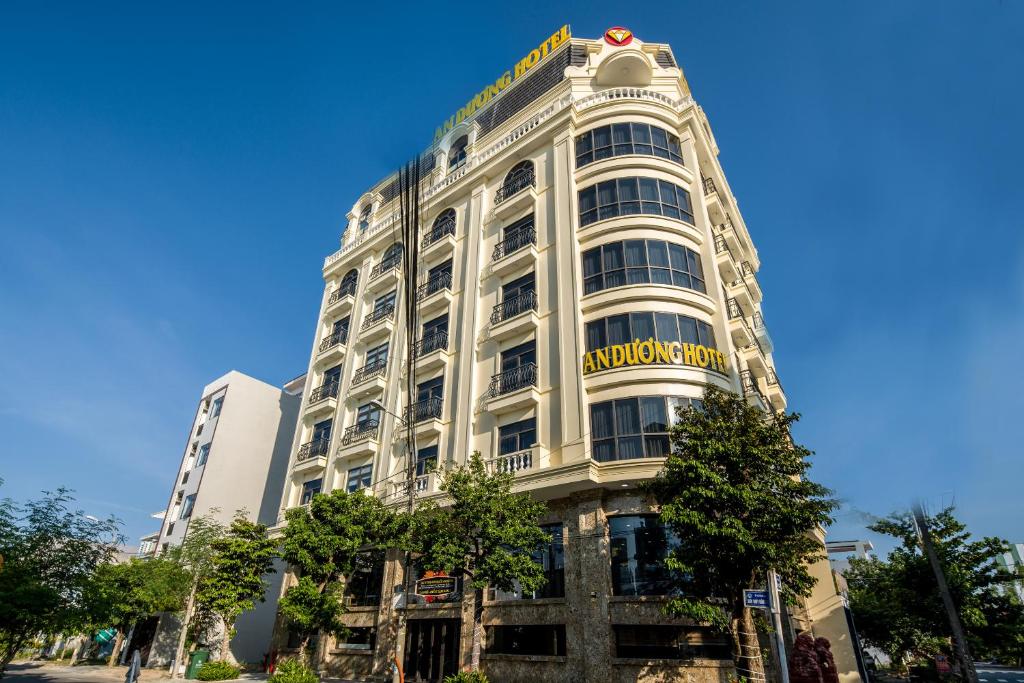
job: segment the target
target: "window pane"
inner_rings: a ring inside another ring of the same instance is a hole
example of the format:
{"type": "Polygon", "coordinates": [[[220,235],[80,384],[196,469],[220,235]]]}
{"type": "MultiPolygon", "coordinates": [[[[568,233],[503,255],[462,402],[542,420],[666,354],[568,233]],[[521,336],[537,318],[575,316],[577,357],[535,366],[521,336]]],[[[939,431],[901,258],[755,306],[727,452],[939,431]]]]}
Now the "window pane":
{"type": "Polygon", "coordinates": [[[631,143],[632,140],[630,132],[630,124],[613,124],[612,129],[612,135],[613,143],[617,145],[625,143],[631,143]]]}
{"type": "Polygon", "coordinates": [[[651,178],[640,178],[639,181],[641,199],[645,201],[651,201],[655,202],[659,201],[658,186],[658,180],[651,178]]]}
{"type": "Polygon", "coordinates": [[[596,349],[601,348],[607,345],[605,333],[605,320],[599,320],[587,323],[586,328],[586,345],[587,351],[592,351],[596,349]]]}
{"type": "Polygon", "coordinates": [[[640,436],[617,438],[616,460],[624,460],[644,458],[643,437],[640,436]]]}
{"type": "Polygon", "coordinates": [[[628,343],[630,341],[629,314],[623,314],[606,318],[607,328],[607,343],[611,345],[628,343]]]}
{"type": "Polygon", "coordinates": [[[686,250],[681,246],[669,243],[668,248],[670,256],[671,267],[678,270],[687,270],[686,250]]]}
{"type": "Polygon", "coordinates": [[[579,209],[581,213],[596,208],[596,187],[590,187],[579,192],[579,209]]]}
{"type": "Polygon", "coordinates": [[[699,344],[699,339],[696,324],[696,320],[688,316],[678,315],[681,340],[684,343],[699,344]]]}
{"type": "Polygon", "coordinates": [[[632,335],[634,339],[638,338],[642,341],[655,337],[654,317],[654,313],[631,313],[632,335]]]}
{"type": "Polygon", "coordinates": [[[677,320],[675,315],[666,313],[656,313],[656,323],[657,339],[660,341],[679,341],[678,326],[677,320]]]}
{"type": "Polygon", "coordinates": [[[641,284],[649,282],[649,275],[647,267],[640,267],[638,268],[631,268],[627,269],[627,278],[628,284],[641,284]]]}
{"type": "Polygon", "coordinates": [[[596,248],[585,251],[582,256],[583,266],[583,273],[586,278],[601,272],[601,248],[596,248]]]}
{"type": "Polygon", "coordinates": [[[614,460],[615,450],[615,439],[612,438],[599,441],[594,441],[592,458],[599,462],[608,462],[614,460]]]}
{"type": "Polygon", "coordinates": [[[622,286],[626,284],[626,278],[625,271],[621,269],[609,272],[607,272],[605,278],[605,288],[610,288],[622,286]]]}
{"type": "Polygon", "coordinates": [[[577,137],[576,146],[576,151],[578,155],[582,153],[592,151],[592,133],[588,132],[577,137]]]}
{"type": "Polygon", "coordinates": [[[661,203],[669,205],[676,206],[677,204],[675,188],[672,184],[666,181],[659,181],[659,185],[661,190],[661,203]]]}
{"type": "Polygon", "coordinates": [[[634,201],[639,199],[638,188],[638,178],[623,178],[618,180],[618,200],[621,202],[634,201]]]}
{"type": "Polygon", "coordinates": [[[602,147],[608,147],[611,143],[611,126],[604,126],[593,130],[593,144],[595,148],[602,147]]]}
{"type": "Polygon", "coordinates": [[[688,269],[691,274],[703,277],[702,276],[702,271],[699,254],[692,250],[687,250],[688,269]]]}
{"type": "Polygon", "coordinates": [[[638,399],[621,399],[615,401],[615,414],[616,420],[615,425],[617,436],[640,433],[640,421],[638,399]]]}
{"type": "Polygon", "coordinates": [[[668,432],[668,420],[665,401],[664,397],[644,397],[640,399],[643,432],[647,433],[654,432],[668,432]]]}
{"type": "Polygon", "coordinates": [[[647,262],[645,244],[643,240],[630,240],[624,242],[625,248],[626,266],[646,266],[647,262]]]}
{"type": "Polygon", "coordinates": [[[709,347],[714,347],[715,343],[713,329],[710,325],[701,321],[697,321],[700,343],[709,347]]]}
{"type": "Polygon", "coordinates": [[[669,268],[668,244],[664,242],[655,240],[647,240],[647,249],[650,265],[655,267],[669,268]]]}
{"type": "Polygon", "coordinates": [[[603,254],[604,270],[607,271],[624,268],[623,247],[621,241],[616,243],[608,244],[603,247],[603,254]]]}
{"type": "Polygon", "coordinates": [[[652,283],[669,285],[673,284],[672,272],[666,268],[650,268],[650,279],[652,283]]]}
{"type": "Polygon", "coordinates": [[[666,435],[658,435],[654,436],[645,436],[645,453],[647,458],[666,457],[669,455],[669,437],[666,435]]]}
{"type": "Polygon", "coordinates": [[[651,131],[653,144],[657,147],[668,149],[667,132],[657,127],[652,127],[651,131]]]}
{"type": "Polygon", "coordinates": [[[616,184],[614,180],[610,181],[606,181],[598,184],[598,206],[604,206],[615,203],[617,199],[616,188],[616,184]]]}
{"type": "Polygon", "coordinates": [[[650,144],[651,140],[650,128],[647,124],[633,123],[632,126],[633,143],[641,143],[650,144]]]}
{"type": "Polygon", "coordinates": [[[602,402],[591,406],[591,431],[594,439],[610,437],[614,435],[614,416],[613,401],[602,402]]]}

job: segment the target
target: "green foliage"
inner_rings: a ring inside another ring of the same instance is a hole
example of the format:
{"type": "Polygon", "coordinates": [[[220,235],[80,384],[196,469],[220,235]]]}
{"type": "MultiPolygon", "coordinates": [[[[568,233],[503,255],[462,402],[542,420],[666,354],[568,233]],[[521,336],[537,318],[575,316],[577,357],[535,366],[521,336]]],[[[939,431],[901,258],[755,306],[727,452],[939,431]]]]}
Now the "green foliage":
{"type": "Polygon", "coordinates": [[[442,508],[431,502],[425,503],[418,511],[413,527],[422,566],[429,570],[442,571],[466,576],[474,588],[481,589],[489,585],[504,590],[513,590],[517,581],[524,591],[532,591],[542,586],[545,580],[542,567],[532,559],[530,554],[550,539],[539,526],[538,520],[546,511],[546,505],[531,499],[527,494],[512,494],[513,475],[509,473],[488,473],[479,453],[474,453],[468,465],[448,471],[443,476],[441,488],[451,500],[451,505],[442,508]]]}
{"type": "Polygon", "coordinates": [[[807,564],[823,557],[823,546],[810,534],[815,528],[830,523],[835,504],[827,489],[807,479],[810,451],[790,440],[790,426],[800,418],[795,414],[767,414],[734,394],[709,386],[704,396],[703,409],[683,408],[671,435],[672,451],[657,478],[645,487],[661,506],[661,518],[682,542],[666,563],[676,573],[683,596],[669,601],[668,611],[723,628],[742,611],[742,590],[766,584],[766,569],[775,568],[789,594],[808,595],[814,581],[807,570],[807,564]],[[732,614],[722,613],[721,598],[727,599],[732,614]]]}
{"type": "Polygon", "coordinates": [[[215,615],[223,621],[225,631],[222,646],[222,658],[226,658],[228,644],[234,633],[234,623],[242,612],[253,608],[256,601],[264,602],[266,586],[262,576],[274,572],[273,561],[276,556],[276,541],[267,537],[267,529],[265,525],[253,523],[240,514],[232,522],[226,534],[212,541],[211,546],[213,553],[210,559],[209,569],[200,579],[196,595],[196,614],[201,621],[207,615],[215,615]]]}
{"type": "MultiPolygon", "coordinates": [[[[912,658],[926,658],[949,650],[950,629],[932,569],[920,548],[915,523],[910,513],[892,515],[869,526],[872,531],[896,538],[901,542],[885,559],[851,560],[851,568],[845,573],[851,605],[861,637],[868,643],[886,652],[898,665],[912,658]]],[[[988,537],[973,542],[965,525],[956,518],[950,506],[929,519],[929,529],[954,602],[957,606],[974,658],[1008,657],[1017,658],[1024,652],[1024,611],[1008,583],[1018,578],[999,567],[995,558],[1009,549],[1006,540],[988,537]]]]}
{"type": "Polygon", "coordinates": [[[485,674],[478,670],[473,671],[461,671],[444,679],[444,683],[489,683],[489,680],[485,674]]]}
{"type": "Polygon", "coordinates": [[[73,499],[68,489],[61,488],[54,492],[44,492],[42,499],[18,505],[9,499],[0,500],[0,557],[4,558],[0,576],[0,675],[15,654],[35,635],[77,631],[89,621],[85,595],[97,567],[112,560],[118,545],[125,540],[119,531],[120,523],[115,519],[97,520],[71,508],[73,499]]]}
{"type": "Polygon", "coordinates": [[[111,563],[100,565],[94,573],[85,594],[90,630],[111,626],[126,631],[140,618],[156,612],[173,612],[181,609],[188,595],[190,580],[188,572],[176,562],[163,558],[153,558],[145,561],[132,558],[129,562],[117,564],[111,563]]]}
{"type": "Polygon", "coordinates": [[[282,556],[300,575],[298,583],[288,589],[279,604],[279,609],[291,626],[303,634],[304,642],[312,633],[319,632],[339,635],[346,632],[339,619],[343,610],[341,599],[345,580],[355,569],[358,554],[369,547],[394,547],[401,542],[405,526],[403,520],[378,499],[359,492],[349,493],[342,490],[335,490],[327,494],[314,496],[308,507],[293,508],[287,512],[282,556]]]}
{"type": "Polygon", "coordinates": [[[240,668],[233,665],[226,661],[220,660],[216,661],[208,661],[201,666],[196,673],[196,678],[201,681],[216,681],[237,679],[241,672],[240,668]]]}
{"type": "Polygon", "coordinates": [[[319,683],[320,679],[316,672],[296,660],[288,660],[278,664],[274,672],[268,679],[268,683],[319,683]]]}

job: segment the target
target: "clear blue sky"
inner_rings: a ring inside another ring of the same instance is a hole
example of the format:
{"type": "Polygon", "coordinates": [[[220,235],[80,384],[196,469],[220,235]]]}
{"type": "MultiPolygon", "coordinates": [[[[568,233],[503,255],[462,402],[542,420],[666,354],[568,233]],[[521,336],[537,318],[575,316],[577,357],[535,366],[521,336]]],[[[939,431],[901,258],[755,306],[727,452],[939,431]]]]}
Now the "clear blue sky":
{"type": "Polygon", "coordinates": [[[1024,460],[1017,432],[1024,379],[1019,348],[1024,332],[1024,203],[1020,171],[1024,150],[1024,4],[1015,1],[858,3],[414,3],[55,3],[9,1],[0,4],[0,455],[1,493],[21,500],[59,484],[74,487],[87,512],[121,516],[131,538],[157,528],[145,515],[165,505],[200,388],[232,367],[277,384],[305,370],[320,298],[322,257],[336,249],[345,214],[360,193],[429,142],[436,124],[566,21],[577,36],[598,37],[610,24],[631,27],[640,39],[670,43],[717,134],[723,164],[760,252],[766,316],[790,405],[805,415],[797,436],[817,452],[814,473],[846,502],[832,537],[862,536],[865,513],[885,514],[919,496],[934,505],[954,500],[974,531],[1024,541],[1024,460]]]}

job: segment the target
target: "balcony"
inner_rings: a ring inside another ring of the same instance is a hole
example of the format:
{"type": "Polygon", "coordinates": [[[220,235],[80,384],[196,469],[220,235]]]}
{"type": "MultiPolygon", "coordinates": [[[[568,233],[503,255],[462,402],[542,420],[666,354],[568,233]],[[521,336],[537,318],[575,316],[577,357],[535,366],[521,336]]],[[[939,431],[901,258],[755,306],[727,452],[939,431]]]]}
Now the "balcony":
{"type": "Polygon", "coordinates": [[[448,350],[449,340],[447,331],[440,331],[419,339],[413,346],[413,354],[417,365],[417,369],[426,370],[434,369],[444,364],[451,356],[448,350]]]}
{"type": "Polygon", "coordinates": [[[506,473],[517,474],[535,469],[540,465],[536,462],[536,454],[533,448],[521,451],[498,456],[487,461],[487,468],[492,473],[506,473]]]}
{"type": "Polygon", "coordinates": [[[757,339],[755,337],[751,344],[739,349],[740,357],[745,359],[748,368],[756,377],[766,377],[769,367],[766,357],[757,339]]]}
{"type": "Polygon", "coordinates": [[[387,359],[370,362],[355,371],[350,388],[350,393],[353,397],[357,397],[383,390],[385,388],[387,364],[387,359]]]}
{"type": "Polygon", "coordinates": [[[336,360],[340,361],[344,354],[345,346],[348,340],[348,329],[343,329],[330,335],[322,340],[319,346],[316,359],[318,363],[329,363],[336,360]]]}
{"type": "Polygon", "coordinates": [[[734,255],[740,255],[743,253],[741,244],[736,230],[728,214],[724,214],[723,218],[713,217],[713,224],[715,227],[715,232],[725,240],[734,255]]]}
{"type": "Polygon", "coordinates": [[[417,287],[416,294],[416,300],[421,314],[441,308],[447,308],[453,299],[451,290],[453,277],[451,272],[440,272],[431,277],[424,283],[417,287]]]}
{"type": "Polygon", "coordinates": [[[762,348],[769,352],[773,350],[773,343],[769,334],[760,311],[755,311],[752,317],[753,329],[755,334],[761,343],[762,348]]]}
{"type": "Polygon", "coordinates": [[[414,488],[416,495],[428,495],[438,490],[438,483],[436,474],[432,472],[415,477],[414,488]]]}
{"type": "Polygon", "coordinates": [[[752,298],[755,303],[760,303],[762,299],[762,292],[756,278],[755,272],[749,261],[743,261],[740,268],[743,280],[746,284],[752,298]]]}
{"type": "Polygon", "coordinates": [[[362,455],[375,455],[378,447],[380,424],[378,420],[365,420],[347,428],[344,432],[338,452],[338,459],[362,455]]]}
{"type": "Polygon", "coordinates": [[[702,178],[703,190],[705,196],[709,196],[713,194],[717,194],[717,189],[715,184],[712,178],[705,177],[702,178]]]}
{"type": "Polygon", "coordinates": [[[297,453],[294,466],[292,471],[299,472],[305,472],[326,467],[326,459],[329,452],[330,438],[320,438],[301,445],[297,453]]]}
{"type": "Polygon", "coordinates": [[[432,435],[439,436],[442,428],[442,418],[443,399],[439,397],[433,397],[408,405],[403,416],[408,424],[413,424],[417,437],[426,437],[432,435]]]}
{"type": "Polygon", "coordinates": [[[350,282],[332,292],[328,299],[325,313],[334,314],[351,307],[354,302],[354,298],[356,291],[356,282],[350,282]]]}
{"type": "Polygon", "coordinates": [[[496,192],[494,202],[494,213],[499,218],[503,218],[534,203],[537,196],[536,189],[536,170],[531,167],[515,174],[515,176],[507,180],[496,192]]]}
{"type": "Polygon", "coordinates": [[[489,339],[498,340],[526,331],[527,326],[538,327],[539,319],[537,314],[538,304],[538,297],[536,291],[528,291],[506,300],[493,307],[490,319],[489,339]]]}
{"type": "Polygon", "coordinates": [[[502,275],[535,263],[537,258],[537,233],[535,227],[531,227],[515,231],[515,232],[497,243],[492,253],[492,262],[490,268],[490,275],[502,275]]]}
{"type": "Polygon", "coordinates": [[[765,410],[769,409],[770,404],[760,389],[757,381],[749,370],[741,370],[740,375],[741,387],[744,396],[750,404],[765,410]]]}
{"type": "Polygon", "coordinates": [[[776,410],[785,410],[787,402],[784,391],[776,373],[774,368],[769,366],[766,381],[766,396],[776,410]]]}
{"type": "Polygon", "coordinates": [[[398,283],[402,260],[400,255],[395,257],[391,257],[386,260],[379,263],[372,268],[369,275],[366,290],[368,292],[378,291],[398,283]]]}
{"type": "Polygon", "coordinates": [[[754,337],[744,317],[743,312],[734,298],[727,299],[728,327],[734,343],[737,348],[753,343],[754,337]]]}
{"type": "Polygon", "coordinates": [[[494,413],[500,413],[523,408],[536,404],[539,400],[538,381],[538,366],[534,363],[528,363],[518,367],[493,375],[486,395],[487,399],[487,411],[494,413]]]}
{"type": "Polygon", "coordinates": [[[340,384],[337,380],[326,382],[325,383],[313,389],[310,393],[309,399],[306,410],[308,415],[331,414],[335,412],[337,405],[337,400],[340,384]]]}
{"type": "Polygon", "coordinates": [[[386,336],[390,336],[394,328],[394,321],[396,306],[392,303],[375,310],[368,314],[364,319],[361,328],[361,341],[367,341],[379,337],[386,336]]]}
{"type": "Polygon", "coordinates": [[[752,315],[754,308],[754,302],[750,292],[745,283],[742,279],[737,279],[726,284],[725,288],[727,296],[735,300],[742,310],[745,315],[752,315]]]}
{"type": "Polygon", "coordinates": [[[455,244],[456,224],[455,218],[441,222],[424,233],[421,242],[421,251],[424,258],[431,258],[438,256],[447,251],[454,249],[455,244]]]}
{"type": "Polygon", "coordinates": [[[715,235],[714,239],[715,259],[722,277],[725,282],[731,282],[741,276],[736,267],[732,251],[728,245],[726,239],[721,235],[715,235]]]}

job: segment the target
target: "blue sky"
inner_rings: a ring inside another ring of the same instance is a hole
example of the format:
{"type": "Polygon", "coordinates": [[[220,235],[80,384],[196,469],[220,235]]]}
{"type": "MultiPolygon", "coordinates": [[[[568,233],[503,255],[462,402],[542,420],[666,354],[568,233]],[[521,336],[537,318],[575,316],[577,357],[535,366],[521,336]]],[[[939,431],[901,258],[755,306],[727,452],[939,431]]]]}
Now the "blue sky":
{"type": "Polygon", "coordinates": [[[1024,461],[1017,431],[1024,379],[1018,348],[1024,333],[1024,201],[1019,160],[1024,157],[1023,6],[1020,2],[778,3],[543,3],[470,5],[370,3],[58,3],[9,1],[0,4],[0,455],[1,493],[21,500],[62,484],[74,488],[88,513],[119,515],[132,538],[157,528],[146,514],[165,505],[198,393],[204,384],[232,367],[279,385],[305,369],[319,301],[321,258],[336,249],[344,216],[360,193],[429,142],[435,125],[565,22],[577,36],[598,37],[608,25],[627,25],[641,39],[671,44],[714,128],[724,166],[761,256],[765,311],[791,407],[805,415],[797,436],[817,452],[813,473],[844,501],[832,538],[863,536],[866,515],[888,513],[919,496],[934,506],[955,501],[974,532],[1024,541],[1024,461]]]}

